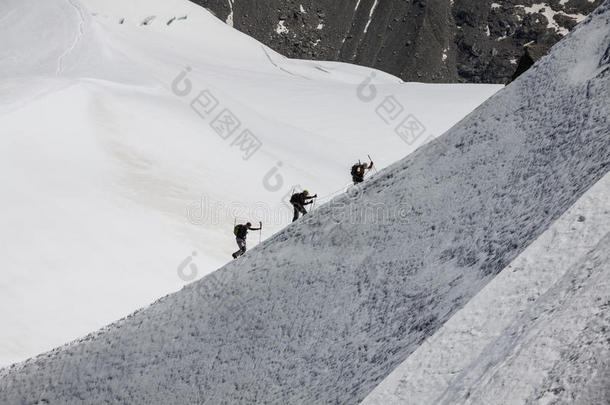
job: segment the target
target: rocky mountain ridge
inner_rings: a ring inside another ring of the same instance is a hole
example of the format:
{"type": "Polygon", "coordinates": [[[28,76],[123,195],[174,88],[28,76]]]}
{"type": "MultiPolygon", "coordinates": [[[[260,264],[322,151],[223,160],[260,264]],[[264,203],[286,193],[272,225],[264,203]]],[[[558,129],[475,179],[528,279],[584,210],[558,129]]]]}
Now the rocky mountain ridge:
{"type": "Polygon", "coordinates": [[[405,81],[442,82],[507,83],[515,72],[525,44],[534,43],[547,48],[556,43],[600,4],[602,0],[552,0],[538,3],[531,0],[510,0],[497,3],[492,1],[454,0],[449,2],[437,0],[314,0],[261,0],[256,2],[237,0],[191,0],[211,11],[220,19],[291,58],[343,61],[377,68],[400,77],[405,81]]]}

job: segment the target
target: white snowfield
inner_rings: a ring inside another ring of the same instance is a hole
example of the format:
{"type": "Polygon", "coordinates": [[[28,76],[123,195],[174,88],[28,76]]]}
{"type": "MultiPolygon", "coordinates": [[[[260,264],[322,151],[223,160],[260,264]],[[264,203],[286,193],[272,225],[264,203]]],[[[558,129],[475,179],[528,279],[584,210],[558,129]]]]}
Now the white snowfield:
{"type": "MultiPolygon", "coordinates": [[[[363,186],[337,197],[298,222],[273,235],[242,258],[102,330],[70,344],[0,371],[0,403],[116,403],[145,404],[194,403],[354,404],[361,401],[395,370],[399,377],[378,388],[393,400],[411,395],[402,391],[400,372],[411,357],[428,347],[442,349],[446,331],[464,337],[450,321],[461,316],[473,325],[474,338],[484,347],[455,342],[464,361],[448,359],[437,368],[443,385],[412,393],[454,403],[571,402],[576,398],[593,403],[607,403],[608,341],[604,329],[608,322],[608,267],[607,177],[610,154],[608,93],[610,88],[610,4],[608,0],[528,72],[495,95],[440,137],[370,178],[363,186]],[[558,238],[572,254],[533,260],[538,251],[553,243],[553,232],[564,231],[578,225],[585,234],[572,241],[558,238]],[[480,304],[495,299],[507,304],[506,313],[497,314],[480,304]],[[513,297],[523,277],[551,285],[529,286],[513,297]],[[523,303],[532,297],[539,306],[523,303]],[[448,372],[442,364],[458,366],[448,372]],[[504,294],[490,297],[497,288],[504,294]]],[[[427,359],[419,373],[433,372],[437,364],[427,359]]]]}
{"type": "MultiPolygon", "coordinates": [[[[21,361],[105,326],[227,263],[236,249],[233,231],[234,221],[264,221],[263,240],[289,224],[293,212],[281,201],[295,188],[306,188],[320,196],[319,204],[345,189],[351,165],[371,153],[379,169],[405,156],[435,136],[442,134],[501,87],[485,85],[425,85],[405,82],[381,72],[344,64],[289,60],[216,19],[204,9],[185,0],[43,0],[1,0],[0,5],[0,168],[3,175],[0,220],[0,366],[21,361]],[[411,114],[426,127],[404,140],[394,131],[411,114]]],[[[259,242],[259,234],[250,234],[250,248],[259,242]]]]}

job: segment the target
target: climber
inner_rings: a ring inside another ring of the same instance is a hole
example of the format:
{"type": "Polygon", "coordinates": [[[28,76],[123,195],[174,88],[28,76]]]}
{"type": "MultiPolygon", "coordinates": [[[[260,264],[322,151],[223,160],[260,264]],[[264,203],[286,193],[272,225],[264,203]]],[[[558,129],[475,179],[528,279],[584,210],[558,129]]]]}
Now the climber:
{"type": "Polygon", "coordinates": [[[352,166],[351,171],[352,179],[355,185],[363,182],[366,170],[371,170],[373,167],[373,163],[371,160],[370,164],[364,163],[359,163],[352,166]]]}
{"type": "Polygon", "coordinates": [[[317,198],[317,195],[309,197],[309,191],[305,190],[300,193],[296,193],[291,196],[290,201],[294,209],[293,222],[299,218],[299,213],[304,215],[308,213],[305,209],[305,206],[313,203],[313,199],[317,198]]]}
{"type": "Polygon", "coordinates": [[[236,242],[239,248],[239,250],[231,255],[235,259],[242,255],[246,252],[246,240],[248,231],[253,231],[262,230],[262,222],[259,222],[259,228],[251,228],[252,224],[248,221],[245,225],[239,224],[234,227],[234,233],[236,237],[236,242]]]}

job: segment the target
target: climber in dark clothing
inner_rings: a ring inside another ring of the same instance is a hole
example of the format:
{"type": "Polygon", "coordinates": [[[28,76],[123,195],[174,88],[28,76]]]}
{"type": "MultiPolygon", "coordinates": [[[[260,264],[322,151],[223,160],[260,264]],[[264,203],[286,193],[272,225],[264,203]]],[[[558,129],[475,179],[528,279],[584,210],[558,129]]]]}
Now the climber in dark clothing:
{"type": "Polygon", "coordinates": [[[305,206],[313,203],[313,199],[317,198],[317,195],[309,197],[309,191],[305,190],[300,193],[296,193],[291,196],[290,202],[294,209],[293,222],[297,220],[300,214],[306,215],[307,213],[305,206]]]}
{"type": "Polygon", "coordinates": [[[256,231],[262,229],[262,222],[259,222],[259,228],[251,228],[252,224],[248,221],[245,225],[239,224],[234,227],[234,233],[236,237],[236,242],[239,248],[239,250],[231,255],[235,259],[242,255],[246,252],[246,240],[248,231],[256,231]]]}
{"type": "Polygon", "coordinates": [[[363,182],[366,170],[371,170],[373,167],[373,163],[372,160],[370,164],[364,163],[363,164],[359,163],[352,166],[351,173],[354,184],[358,184],[363,182]]]}

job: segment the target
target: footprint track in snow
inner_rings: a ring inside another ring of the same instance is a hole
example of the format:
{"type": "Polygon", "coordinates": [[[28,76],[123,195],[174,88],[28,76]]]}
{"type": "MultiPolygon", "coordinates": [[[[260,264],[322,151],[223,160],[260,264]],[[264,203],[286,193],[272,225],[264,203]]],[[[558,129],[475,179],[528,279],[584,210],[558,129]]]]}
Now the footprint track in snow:
{"type": "Polygon", "coordinates": [[[64,69],[64,59],[71,53],[72,53],[80,41],[84,34],[85,19],[83,10],[72,0],[67,0],[67,2],[77,13],[80,19],[78,33],[73,42],[62,54],[58,59],[58,63],[56,73],[56,75],[60,75],[64,69]]]}

